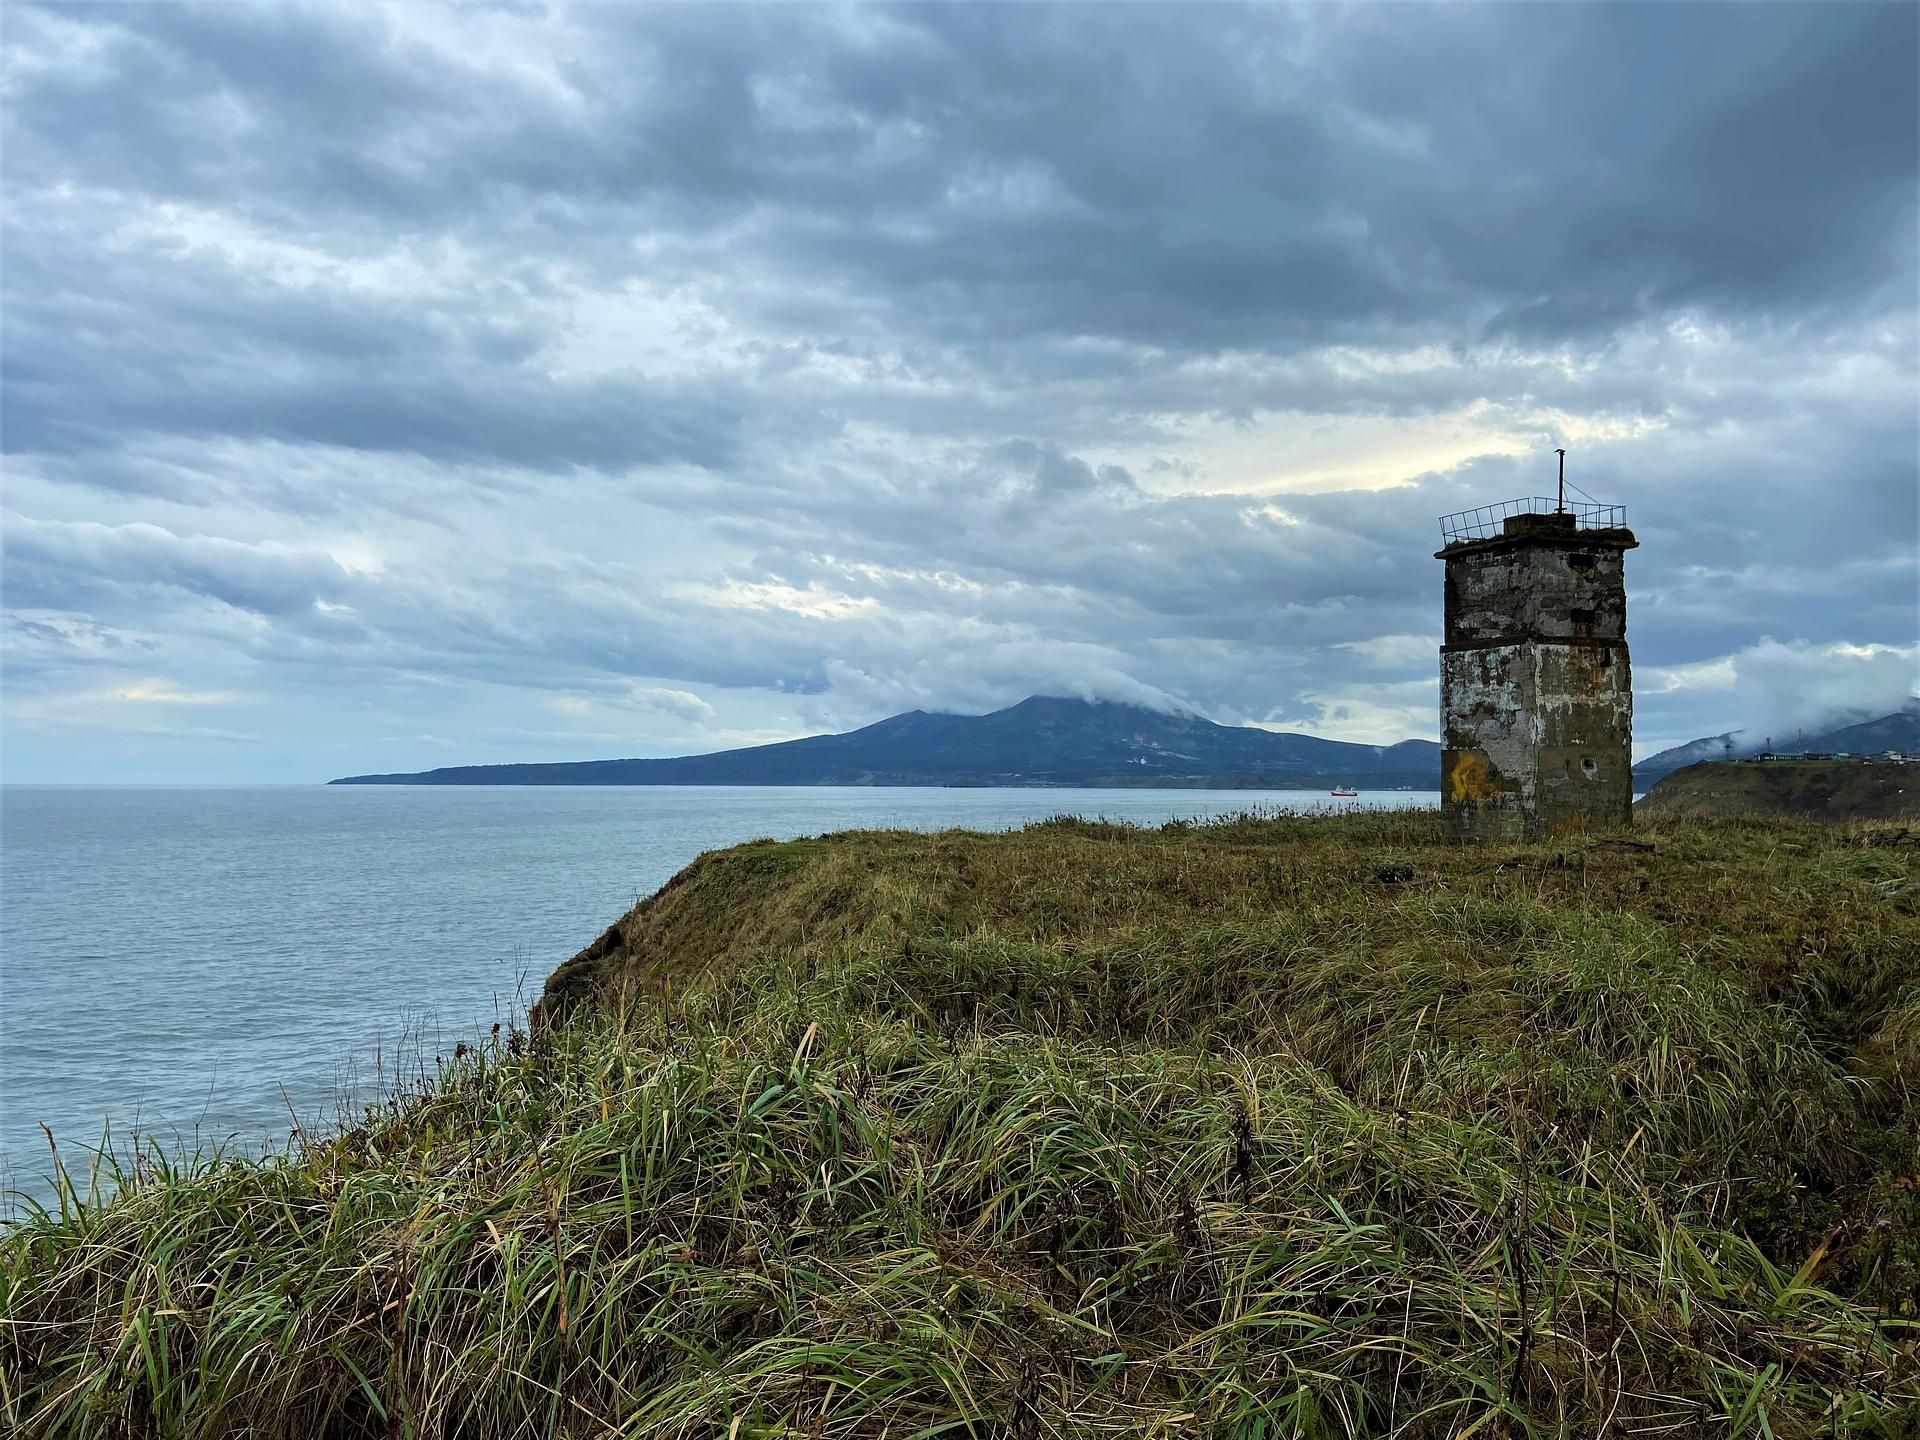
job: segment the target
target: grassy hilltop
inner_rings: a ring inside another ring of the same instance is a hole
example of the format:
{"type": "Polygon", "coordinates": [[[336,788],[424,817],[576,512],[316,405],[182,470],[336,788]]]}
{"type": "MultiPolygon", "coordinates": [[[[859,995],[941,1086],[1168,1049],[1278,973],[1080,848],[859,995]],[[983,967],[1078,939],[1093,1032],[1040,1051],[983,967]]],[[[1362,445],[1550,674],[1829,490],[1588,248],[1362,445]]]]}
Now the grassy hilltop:
{"type": "Polygon", "coordinates": [[[114,1201],[28,1222],[0,1242],[0,1428],[25,1435],[1238,1437],[1909,1436],[1920,1433],[1920,916],[1920,835],[1903,829],[1660,819],[1625,834],[1498,849],[1447,846],[1431,814],[1127,828],[1060,820],[1006,836],[862,832],[706,855],[552,977],[540,1028],[447,1060],[436,1078],[278,1162],[144,1163],[114,1201]]]}
{"type": "Polygon", "coordinates": [[[1640,803],[1650,811],[1721,817],[1776,814],[1831,819],[1920,820],[1920,764],[1898,764],[1875,760],[1810,760],[1789,757],[1768,761],[1713,761],[1697,763],[1663,777],[1640,803]]]}

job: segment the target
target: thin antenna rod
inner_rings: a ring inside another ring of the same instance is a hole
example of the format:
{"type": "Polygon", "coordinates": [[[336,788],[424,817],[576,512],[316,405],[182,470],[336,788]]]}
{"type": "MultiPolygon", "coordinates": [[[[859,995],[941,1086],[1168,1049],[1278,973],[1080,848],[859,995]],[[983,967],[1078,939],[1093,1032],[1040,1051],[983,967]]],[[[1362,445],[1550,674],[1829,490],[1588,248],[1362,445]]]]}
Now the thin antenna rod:
{"type": "Polygon", "coordinates": [[[1565,459],[1567,452],[1564,448],[1558,448],[1555,453],[1559,456],[1559,483],[1556,513],[1565,513],[1565,459]]]}

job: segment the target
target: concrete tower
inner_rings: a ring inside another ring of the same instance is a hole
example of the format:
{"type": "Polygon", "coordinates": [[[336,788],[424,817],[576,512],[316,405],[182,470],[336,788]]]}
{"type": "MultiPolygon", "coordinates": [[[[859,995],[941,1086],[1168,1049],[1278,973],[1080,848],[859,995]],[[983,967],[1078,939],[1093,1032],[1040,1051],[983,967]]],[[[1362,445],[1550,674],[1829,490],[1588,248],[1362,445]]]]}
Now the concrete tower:
{"type": "Polygon", "coordinates": [[[1537,498],[1507,502],[1443,518],[1445,576],[1444,641],[1441,654],[1442,804],[1454,833],[1464,838],[1517,840],[1578,829],[1629,824],[1632,800],[1630,663],[1626,639],[1625,552],[1637,545],[1621,506],[1577,505],[1537,498]]]}

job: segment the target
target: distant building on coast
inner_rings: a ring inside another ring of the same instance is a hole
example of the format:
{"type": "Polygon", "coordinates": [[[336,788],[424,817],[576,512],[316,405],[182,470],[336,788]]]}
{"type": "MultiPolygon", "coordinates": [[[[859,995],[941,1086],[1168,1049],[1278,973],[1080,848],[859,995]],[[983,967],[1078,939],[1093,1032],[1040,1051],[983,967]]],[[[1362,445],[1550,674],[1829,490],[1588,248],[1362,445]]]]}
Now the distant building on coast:
{"type": "Polygon", "coordinates": [[[1445,563],[1444,641],[1441,653],[1442,807],[1455,833],[1464,838],[1516,840],[1584,828],[1628,824],[1632,808],[1630,660],[1626,638],[1625,552],[1638,546],[1620,506],[1567,503],[1530,497],[1443,517],[1441,558],[1445,563]]]}

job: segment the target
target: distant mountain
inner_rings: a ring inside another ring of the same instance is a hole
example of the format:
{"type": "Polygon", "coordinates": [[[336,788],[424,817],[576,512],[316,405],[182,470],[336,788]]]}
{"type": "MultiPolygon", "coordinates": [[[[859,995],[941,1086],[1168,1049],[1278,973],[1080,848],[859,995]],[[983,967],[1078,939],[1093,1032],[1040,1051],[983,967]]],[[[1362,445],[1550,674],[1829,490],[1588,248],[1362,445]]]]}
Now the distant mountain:
{"type": "Polygon", "coordinates": [[[1740,757],[1758,750],[1759,743],[1748,744],[1745,731],[1736,730],[1709,737],[1703,737],[1659,752],[1634,765],[1633,772],[1636,777],[1651,778],[1662,776],[1696,763],[1740,757]]]}
{"type": "Polygon", "coordinates": [[[1432,742],[1410,741],[1383,747],[1217,724],[1195,716],[1170,715],[1132,705],[1050,697],[1032,697],[1006,709],[978,716],[908,712],[850,732],[688,757],[447,767],[423,772],[346,776],[333,784],[570,785],[1176,786],[1220,788],[1314,788],[1341,782],[1383,788],[1438,786],[1440,748],[1432,742]]]}
{"type": "Polygon", "coordinates": [[[1894,713],[1807,736],[1758,735],[1744,729],[1699,739],[1656,753],[1633,767],[1637,779],[1652,780],[1699,762],[1745,757],[1769,748],[1776,754],[1819,753],[1873,754],[1889,751],[1920,752],[1920,699],[1915,699],[1894,713]]]}
{"type": "Polygon", "coordinates": [[[1898,750],[1904,753],[1920,752],[1920,701],[1898,712],[1873,720],[1847,726],[1796,746],[1796,750],[1855,754],[1870,754],[1898,750]]]}

